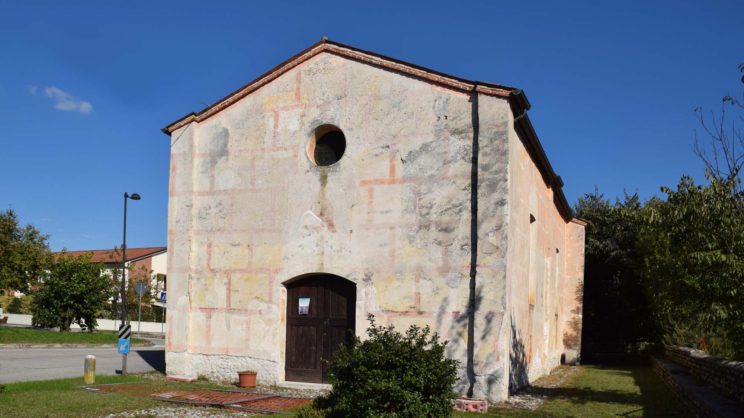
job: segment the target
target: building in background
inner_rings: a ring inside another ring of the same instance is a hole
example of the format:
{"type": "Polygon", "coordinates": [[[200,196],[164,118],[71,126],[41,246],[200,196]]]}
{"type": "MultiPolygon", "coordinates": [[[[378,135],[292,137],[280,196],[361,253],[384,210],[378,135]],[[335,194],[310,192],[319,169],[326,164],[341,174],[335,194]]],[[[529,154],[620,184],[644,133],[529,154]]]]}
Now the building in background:
{"type": "MultiPolygon", "coordinates": [[[[162,293],[166,292],[167,270],[167,247],[144,247],[142,248],[127,248],[127,269],[128,273],[127,282],[131,279],[146,281],[150,287],[152,297],[160,303],[162,293]]],[[[69,256],[76,257],[91,254],[91,262],[102,263],[110,276],[115,277],[121,277],[121,271],[122,255],[120,250],[107,249],[109,250],[92,250],[64,251],[69,256]]],[[[59,256],[63,252],[56,252],[54,256],[59,256]]],[[[148,298],[147,303],[151,303],[148,298]]]]}

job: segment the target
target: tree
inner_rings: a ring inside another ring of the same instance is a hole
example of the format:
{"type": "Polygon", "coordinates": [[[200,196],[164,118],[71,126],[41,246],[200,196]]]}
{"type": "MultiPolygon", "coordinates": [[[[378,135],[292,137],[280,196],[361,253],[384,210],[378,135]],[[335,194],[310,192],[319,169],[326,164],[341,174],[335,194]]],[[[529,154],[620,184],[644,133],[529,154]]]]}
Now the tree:
{"type": "Polygon", "coordinates": [[[143,266],[135,266],[133,263],[128,265],[126,294],[127,302],[127,317],[133,320],[136,320],[140,308],[139,304],[140,298],[136,291],[136,285],[141,282],[147,287],[142,297],[143,306],[141,307],[142,317],[142,321],[150,321],[154,320],[154,313],[151,306],[152,292],[151,280],[153,271],[143,266]]]}
{"type": "MultiPolygon", "coordinates": [[[[707,141],[701,141],[696,132],[695,137],[694,152],[704,163],[706,171],[706,176],[716,181],[721,185],[726,185],[728,194],[740,216],[744,216],[744,202],[741,197],[744,191],[742,187],[742,169],[744,169],[744,131],[741,124],[744,123],[744,94],[743,92],[741,100],[727,94],[722,98],[720,114],[716,116],[713,112],[706,117],[701,107],[695,109],[701,126],[707,137],[707,141]]],[[[744,64],[740,64],[739,69],[742,74],[744,73],[744,64]]],[[[744,82],[744,74],[740,81],[744,82]]]]}
{"type": "Polygon", "coordinates": [[[11,289],[28,292],[32,284],[42,275],[50,260],[50,252],[47,242],[48,236],[41,234],[33,225],[20,226],[16,213],[9,209],[0,213],[0,289],[11,289]]]}
{"type": "Polygon", "coordinates": [[[651,315],[642,275],[642,258],[636,246],[641,226],[641,204],[637,195],[625,195],[624,200],[618,200],[613,204],[596,189],[593,194],[586,194],[580,198],[575,208],[576,216],[591,221],[586,233],[584,296],[582,338],[582,359],[589,362],[610,360],[606,355],[621,356],[637,352],[644,343],[658,341],[657,329],[651,315]]]}
{"type": "Polygon", "coordinates": [[[102,274],[103,264],[91,262],[92,254],[78,257],[72,257],[62,252],[50,266],[48,271],[34,295],[32,307],[33,317],[32,321],[35,326],[50,327],[59,327],[61,331],[69,331],[71,324],[75,323],[92,332],[97,325],[96,316],[102,311],[106,310],[111,293],[111,285],[110,278],[102,274]]]}
{"type": "Polygon", "coordinates": [[[740,217],[739,207],[730,194],[732,178],[725,182],[709,176],[710,185],[699,186],[689,177],[683,177],[676,189],[661,188],[667,195],[667,201],[653,200],[646,205],[643,225],[638,244],[644,256],[644,276],[657,322],[662,325],[666,342],[675,344],[698,345],[714,354],[744,359],[744,218],[740,217]]]}

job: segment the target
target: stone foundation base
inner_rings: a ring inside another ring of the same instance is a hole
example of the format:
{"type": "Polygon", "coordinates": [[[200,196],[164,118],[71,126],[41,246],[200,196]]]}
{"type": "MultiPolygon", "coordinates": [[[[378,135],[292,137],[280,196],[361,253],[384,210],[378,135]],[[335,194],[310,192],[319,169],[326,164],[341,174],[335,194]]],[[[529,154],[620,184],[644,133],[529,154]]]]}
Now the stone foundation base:
{"type": "Polygon", "coordinates": [[[456,411],[465,412],[486,413],[488,409],[488,404],[486,400],[476,399],[462,397],[457,399],[456,399],[453,406],[456,411]]]}
{"type": "Polygon", "coordinates": [[[273,361],[249,357],[220,355],[211,355],[188,353],[170,353],[166,357],[167,362],[166,370],[168,378],[187,380],[195,380],[199,378],[225,383],[235,383],[238,379],[237,371],[246,370],[253,370],[257,372],[257,380],[259,384],[266,385],[277,384],[280,380],[278,364],[273,361]]]}

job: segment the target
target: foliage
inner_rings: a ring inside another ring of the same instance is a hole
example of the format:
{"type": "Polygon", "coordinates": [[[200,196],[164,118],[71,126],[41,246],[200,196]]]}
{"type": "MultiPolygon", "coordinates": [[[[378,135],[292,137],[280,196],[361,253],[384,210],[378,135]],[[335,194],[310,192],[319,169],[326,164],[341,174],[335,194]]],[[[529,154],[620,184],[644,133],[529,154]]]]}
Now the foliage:
{"type": "Polygon", "coordinates": [[[744,219],[739,214],[737,205],[731,198],[731,190],[737,187],[735,179],[726,183],[711,177],[709,186],[697,186],[690,177],[683,177],[676,189],[661,188],[668,196],[666,201],[654,200],[647,204],[644,224],[640,239],[644,260],[645,274],[657,321],[663,326],[668,342],[690,345],[697,343],[708,349],[715,348],[712,353],[729,357],[744,358],[744,219]],[[705,347],[706,343],[716,341],[715,347],[705,347]],[[690,341],[690,335],[695,335],[695,341],[690,341]]]}
{"type": "Polygon", "coordinates": [[[637,352],[641,346],[658,339],[658,334],[652,318],[641,272],[641,259],[636,243],[641,227],[641,204],[637,195],[628,195],[612,204],[596,189],[593,194],[587,194],[580,199],[575,209],[576,216],[592,221],[586,232],[583,332],[582,342],[583,346],[582,356],[585,361],[608,360],[597,356],[610,354],[623,356],[637,352]]]}
{"type": "Polygon", "coordinates": [[[71,257],[63,252],[49,268],[49,271],[35,293],[32,307],[33,315],[32,321],[35,326],[50,327],[59,327],[61,331],[69,331],[71,323],[76,323],[84,329],[94,330],[97,325],[96,317],[98,313],[106,308],[111,292],[110,279],[101,273],[104,265],[91,262],[91,254],[78,257],[71,257]]]}
{"type": "MultiPolygon", "coordinates": [[[[151,284],[152,271],[143,266],[135,266],[135,264],[129,264],[127,268],[127,281],[126,292],[127,318],[131,320],[137,320],[139,305],[139,297],[136,292],[135,288],[135,284],[139,282],[145,283],[148,288],[142,298],[141,316],[142,321],[159,322],[164,322],[164,309],[151,305],[151,299],[157,296],[151,284]]],[[[100,312],[100,316],[110,319],[117,320],[121,318],[120,292],[121,278],[121,268],[119,262],[119,267],[106,270],[105,274],[110,282],[112,297],[111,303],[107,305],[106,309],[100,312]]],[[[121,255],[121,249],[115,248],[110,257],[111,260],[120,259],[121,255]]]]}
{"type": "MultiPolygon", "coordinates": [[[[723,98],[720,114],[706,117],[700,108],[695,110],[708,141],[702,142],[696,137],[694,152],[703,162],[708,185],[696,185],[690,177],[682,177],[676,189],[661,187],[667,199],[653,198],[642,206],[636,196],[626,196],[624,201],[611,204],[597,192],[580,199],[576,209],[578,216],[590,220],[593,225],[587,232],[584,310],[584,350],[592,350],[596,341],[625,343],[656,340],[701,348],[715,355],[744,360],[744,190],[743,186],[744,154],[744,132],[740,129],[744,116],[744,94],[741,101],[729,95],[723,98]]],[[[744,63],[738,69],[744,73],[744,63]]]]}
{"type": "Polygon", "coordinates": [[[128,267],[126,296],[127,308],[127,314],[130,319],[137,320],[140,299],[136,291],[136,284],[141,283],[145,284],[146,290],[142,297],[142,321],[155,321],[156,311],[151,307],[150,303],[153,296],[152,295],[151,281],[152,271],[143,266],[135,266],[131,263],[128,267]]]}
{"type": "Polygon", "coordinates": [[[451,415],[454,393],[452,388],[456,380],[457,361],[444,357],[446,342],[440,342],[437,333],[431,334],[429,327],[423,328],[413,325],[403,334],[396,331],[393,326],[384,327],[375,325],[374,317],[369,315],[371,324],[367,331],[368,339],[364,341],[356,339],[352,346],[340,348],[329,367],[330,375],[329,379],[333,387],[331,393],[325,397],[317,399],[314,405],[317,409],[328,411],[328,416],[383,417],[412,417],[433,416],[442,417],[451,415]]]}
{"type": "Polygon", "coordinates": [[[33,298],[29,295],[25,295],[17,298],[11,294],[3,296],[0,296],[0,304],[5,307],[8,313],[31,314],[31,306],[33,298]]]}
{"type": "Polygon", "coordinates": [[[312,405],[306,405],[299,408],[295,411],[294,416],[296,418],[323,418],[327,416],[328,412],[324,410],[317,409],[312,405]]]}
{"type": "Polygon", "coordinates": [[[11,301],[8,305],[7,310],[8,313],[21,313],[22,307],[22,302],[20,298],[14,297],[13,297],[11,301]]]}
{"type": "Polygon", "coordinates": [[[47,242],[47,236],[42,234],[32,225],[20,226],[16,213],[9,209],[4,212],[0,212],[0,288],[5,289],[9,288],[25,292],[29,291],[30,287],[41,275],[50,261],[50,252],[47,242]]]}

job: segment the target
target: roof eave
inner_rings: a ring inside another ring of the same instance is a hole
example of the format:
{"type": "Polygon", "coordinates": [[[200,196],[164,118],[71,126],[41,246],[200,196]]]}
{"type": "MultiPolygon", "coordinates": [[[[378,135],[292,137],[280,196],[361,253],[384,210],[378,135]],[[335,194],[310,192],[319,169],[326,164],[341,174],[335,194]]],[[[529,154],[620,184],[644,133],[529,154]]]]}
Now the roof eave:
{"type": "Polygon", "coordinates": [[[551,165],[531,122],[527,112],[531,108],[531,104],[522,90],[516,89],[512,91],[509,100],[510,106],[514,115],[514,129],[527,150],[530,156],[538,167],[545,183],[549,187],[553,190],[553,200],[555,204],[565,221],[568,222],[573,218],[573,213],[562,190],[563,182],[561,178],[556,174],[551,165]]]}

